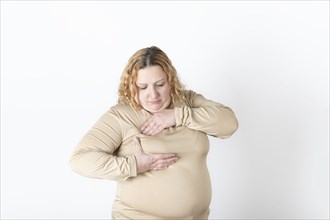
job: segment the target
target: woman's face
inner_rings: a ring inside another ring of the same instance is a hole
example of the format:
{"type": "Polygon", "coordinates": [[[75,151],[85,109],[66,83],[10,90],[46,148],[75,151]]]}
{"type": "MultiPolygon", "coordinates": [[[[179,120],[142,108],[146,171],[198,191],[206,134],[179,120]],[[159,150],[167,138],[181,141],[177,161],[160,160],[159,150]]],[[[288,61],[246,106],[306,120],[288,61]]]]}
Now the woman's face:
{"type": "Polygon", "coordinates": [[[171,87],[167,80],[167,76],[160,66],[156,65],[157,66],[152,66],[141,69],[138,72],[136,84],[138,92],[136,97],[139,104],[146,110],[152,113],[158,112],[166,108],[170,105],[171,101],[171,94],[170,96],[171,87]]]}

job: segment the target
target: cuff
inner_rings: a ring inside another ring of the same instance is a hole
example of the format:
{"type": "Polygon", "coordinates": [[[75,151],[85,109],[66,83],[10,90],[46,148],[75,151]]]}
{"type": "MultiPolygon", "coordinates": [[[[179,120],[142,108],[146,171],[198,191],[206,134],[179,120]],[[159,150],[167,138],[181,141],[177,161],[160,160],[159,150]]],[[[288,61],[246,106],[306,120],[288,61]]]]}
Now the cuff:
{"type": "Polygon", "coordinates": [[[137,175],[137,164],[136,159],[134,155],[129,155],[131,156],[127,156],[128,163],[129,167],[129,168],[128,172],[129,171],[128,175],[125,179],[125,180],[131,177],[136,177],[137,175]]]}
{"type": "Polygon", "coordinates": [[[182,107],[174,107],[174,111],[175,121],[176,125],[174,126],[178,127],[182,125],[182,121],[179,119],[183,118],[181,117],[183,109],[182,111],[182,107]]]}

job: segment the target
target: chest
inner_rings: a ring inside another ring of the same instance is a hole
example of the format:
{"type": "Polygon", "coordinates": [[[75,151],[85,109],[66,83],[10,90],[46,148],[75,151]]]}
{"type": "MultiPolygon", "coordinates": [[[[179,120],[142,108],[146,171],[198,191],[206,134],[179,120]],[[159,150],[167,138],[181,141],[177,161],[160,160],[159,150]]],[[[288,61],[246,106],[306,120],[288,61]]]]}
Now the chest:
{"type": "Polygon", "coordinates": [[[207,136],[205,133],[190,129],[186,127],[172,127],[164,130],[158,134],[154,136],[147,136],[140,133],[138,129],[134,129],[134,127],[128,130],[127,134],[118,150],[118,156],[125,156],[130,155],[134,153],[135,146],[133,142],[133,139],[135,136],[139,138],[141,145],[146,153],[175,153],[178,157],[195,156],[206,156],[209,150],[209,141],[207,136]]]}

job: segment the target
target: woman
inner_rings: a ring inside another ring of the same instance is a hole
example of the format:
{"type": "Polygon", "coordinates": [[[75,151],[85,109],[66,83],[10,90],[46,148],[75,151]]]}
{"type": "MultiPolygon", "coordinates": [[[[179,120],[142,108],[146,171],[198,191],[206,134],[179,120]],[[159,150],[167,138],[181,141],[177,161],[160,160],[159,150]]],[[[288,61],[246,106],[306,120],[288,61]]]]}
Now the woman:
{"type": "Polygon", "coordinates": [[[207,219],[209,214],[209,207],[211,199],[211,184],[206,162],[206,158],[209,148],[208,134],[222,139],[231,136],[236,130],[238,126],[237,120],[231,109],[221,104],[206,99],[201,95],[194,92],[184,90],[177,76],[176,71],[167,55],[155,46],[139,50],[130,59],[123,72],[119,88],[119,100],[117,105],[110,108],[96,123],[82,139],[72,154],[70,161],[71,166],[74,171],[84,176],[118,181],[116,196],[112,209],[112,219],[207,219]]]}

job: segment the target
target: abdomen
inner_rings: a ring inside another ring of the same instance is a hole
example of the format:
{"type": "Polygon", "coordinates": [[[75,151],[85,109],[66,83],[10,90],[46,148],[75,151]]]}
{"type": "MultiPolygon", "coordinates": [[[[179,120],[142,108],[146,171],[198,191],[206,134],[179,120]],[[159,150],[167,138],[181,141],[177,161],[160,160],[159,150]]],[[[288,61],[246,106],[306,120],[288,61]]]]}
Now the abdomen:
{"type": "Polygon", "coordinates": [[[124,204],[138,212],[140,212],[142,218],[144,214],[158,218],[196,219],[204,213],[208,212],[209,206],[211,199],[211,186],[210,179],[206,163],[206,157],[209,146],[207,136],[203,133],[187,129],[182,129],[173,133],[169,131],[157,137],[141,137],[141,144],[145,151],[150,153],[154,152],[163,153],[176,153],[179,158],[176,163],[164,170],[147,172],[119,183],[118,184],[117,198],[124,204]]]}

